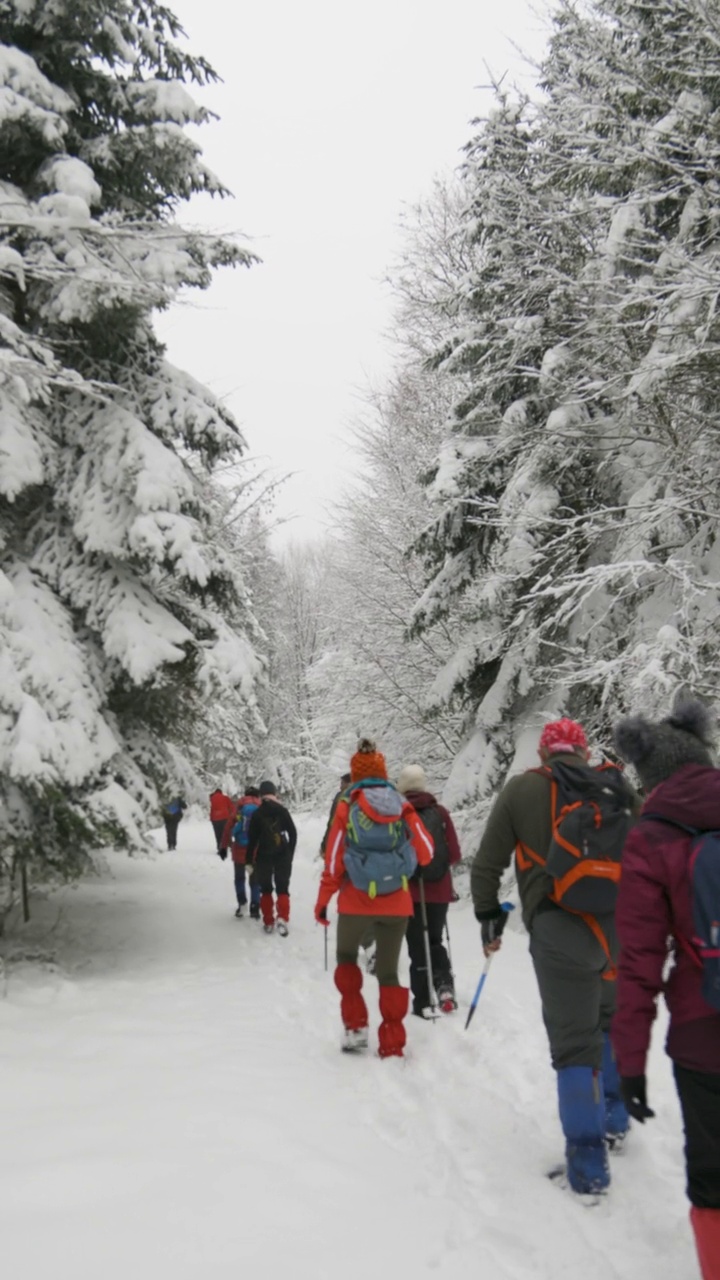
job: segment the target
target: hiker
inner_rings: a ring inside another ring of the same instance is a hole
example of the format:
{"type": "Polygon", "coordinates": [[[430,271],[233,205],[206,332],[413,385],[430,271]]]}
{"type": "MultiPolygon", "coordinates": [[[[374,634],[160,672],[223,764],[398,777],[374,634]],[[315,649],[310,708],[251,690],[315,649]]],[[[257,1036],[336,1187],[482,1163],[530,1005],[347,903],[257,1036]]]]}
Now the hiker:
{"type": "Polygon", "coordinates": [[[246,878],[246,868],[250,885],[250,917],[256,919],[260,919],[260,890],[253,873],[252,864],[248,864],[247,859],[250,820],[260,803],[260,789],[252,785],[247,785],[243,796],[238,802],[234,819],[229,820],[231,824],[230,834],[225,833],[224,839],[229,840],[234,872],[234,880],[237,903],[236,918],[242,918],[243,908],[247,903],[246,878]]]}
{"type": "Polygon", "coordinates": [[[409,921],[406,935],[410,962],[410,982],[413,1000],[412,1013],[423,1018],[429,1015],[431,1006],[421,892],[423,897],[431,968],[432,987],[441,1011],[447,1014],[457,1008],[452,970],[443,938],[450,903],[457,900],[453,885],[450,867],[460,862],[461,852],[455,828],[448,812],[428,790],[425,772],[420,765],[408,765],[400,772],[396,787],[418,813],[434,844],[433,858],[429,865],[417,870],[409,883],[415,910],[409,921]]]}
{"type": "Polygon", "coordinates": [[[646,794],[641,817],[626,841],[617,911],[617,926],[621,948],[618,969],[618,1004],[611,1030],[629,1114],[641,1124],[655,1113],[647,1106],[646,1061],[658,994],[664,992],[671,1019],[665,1048],[671,1059],[684,1122],[687,1193],[691,1204],[690,1217],[704,1280],[720,1280],[720,958],[713,932],[720,914],[720,774],[709,753],[713,724],[708,709],[697,700],[677,698],[670,715],[656,724],[638,716],[625,719],[615,727],[615,743],[622,757],[634,766],[646,794]],[[673,966],[667,978],[668,939],[673,966]],[[704,842],[699,832],[714,832],[704,842]]]}
{"type": "Polygon", "coordinates": [[[324,857],[328,837],[339,801],[343,793],[351,781],[351,775],[345,772],[340,779],[338,790],[333,798],[325,831],[320,844],[320,852],[324,857]]]}
{"type": "Polygon", "coordinates": [[[288,810],[278,801],[274,783],[264,780],[259,787],[260,804],[251,817],[248,830],[247,859],[252,866],[253,883],[259,892],[259,905],[265,932],[272,933],[277,922],[277,932],[284,937],[288,934],[290,907],[289,887],[294,853],[297,841],[297,831],[288,810]]]}
{"type": "Polygon", "coordinates": [[[186,806],[184,799],[180,796],[176,796],[166,805],[163,811],[163,816],[166,833],[167,847],[168,851],[174,851],[177,847],[177,835],[179,823],[182,819],[186,806]]]}
{"type": "Polygon", "coordinates": [[[514,855],[523,920],[530,936],[530,953],[536,974],[553,1066],[556,1072],[560,1118],[566,1141],[566,1175],[573,1192],[593,1194],[606,1190],[610,1177],[606,1146],[621,1146],[629,1126],[609,1035],[615,997],[614,960],[617,948],[613,919],[623,842],[631,824],[636,797],[616,766],[590,767],[587,736],[579,723],[565,718],[546,724],[538,740],[541,766],[511,778],[500,792],[491,811],[471,871],[471,892],[486,957],[499,949],[507,915],[498,902],[500,882],[514,855]],[[586,842],[596,856],[583,858],[581,847],[586,842]],[[565,816],[566,805],[576,806],[565,816]]]}
{"type": "Polygon", "coordinates": [[[235,806],[231,797],[225,794],[220,788],[216,788],[210,795],[210,818],[216,838],[216,851],[223,861],[227,856],[227,844],[225,840],[225,835],[228,819],[235,816],[235,806]]]}
{"type": "Polygon", "coordinates": [[[338,895],[335,984],[341,995],[341,1013],[344,1029],[343,1050],[348,1051],[364,1050],[368,1044],[368,1011],[361,992],[363,979],[357,960],[362,939],[371,923],[376,941],[375,965],[382,1019],[379,1029],[379,1056],[402,1056],[406,1040],[404,1021],[408,1008],[408,990],[400,985],[398,963],[409,916],[413,915],[413,902],[407,883],[417,864],[428,865],[432,857],[432,841],[414,809],[387,780],[386,761],[372,740],[363,738],[351,760],[351,784],[338,803],[326,845],[325,860],[314,915],[322,926],[328,927],[327,908],[336,891],[338,895]]]}
{"type": "MultiPolygon", "coordinates": [[[[360,948],[363,952],[365,968],[369,974],[375,974],[376,954],[375,938],[372,924],[369,924],[360,940],[360,948]]],[[[320,856],[324,858],[328,837],[339,801],[351,781],[351,773],[344,773],[340,779],[339,788],[333,799],[327,824],[320,846],[320,856]]]]}

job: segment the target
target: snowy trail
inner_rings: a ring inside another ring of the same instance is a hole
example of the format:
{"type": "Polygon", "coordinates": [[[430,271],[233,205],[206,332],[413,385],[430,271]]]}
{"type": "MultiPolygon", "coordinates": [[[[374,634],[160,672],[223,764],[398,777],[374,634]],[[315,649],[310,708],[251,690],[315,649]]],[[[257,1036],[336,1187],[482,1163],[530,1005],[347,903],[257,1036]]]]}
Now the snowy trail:
{"type": "MultiPolygon", "coordinates": [[[[511,933],[496,960],[472,1028],[463,1033],[464,1010],[434,1026],[409,1018],[409,1053],[405,1063],[340,1055],[338,1002],[330,971],[323,971],[322,936],[312,917],[321,819],[304,818],[292,886],[291,937],[265,936],[255,921],[233,919],[232,871],[213,856],[209,823],[183,822],[178,852],[143,861],[113,855],[106,874],[37,903],[34,919],[10,944],[52,959],[8,965],[0,1011],[4,1087],[0,1229],[6,1273],[13,1280],[114,1280],[172,1275],[173,1280],[221,1280],[247,1270],[260,1280],[290,1274],[294,1280],[367,1280],[368,1275],[511,1280],[697,1280],[683,1194],[680,1124],[670,1074],[658,1040],[648,1083],[659,1119],[633,1134],[626,1153],[613,1162],[614,1186],[605,1203],[590,1211],[542,1177],[562,1154],[554,1088],[525,937],[511,933]]],[[[460,1006],[469,1002],[481,964],[475,921],[467,903],[450,913],[460,1006]]],[[[366,978],[373,1042],[377,1023],[377,986],[366,978]]]]}

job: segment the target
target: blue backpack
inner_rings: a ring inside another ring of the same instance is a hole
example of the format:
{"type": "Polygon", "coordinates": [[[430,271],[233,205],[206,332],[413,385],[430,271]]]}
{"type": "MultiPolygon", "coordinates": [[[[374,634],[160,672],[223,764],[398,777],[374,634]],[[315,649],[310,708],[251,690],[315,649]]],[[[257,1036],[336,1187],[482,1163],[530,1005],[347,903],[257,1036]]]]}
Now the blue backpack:
{"type": "Polygon", "coordinates": [[[346,842],[344,856],[345,869],[353,885],[364,892],[372,899],[392,893],[406,886],[417,865],[416,854],[408,838],[408,829],[402,814],[404,800],[391,784],[380,780],[373,779],[352,789],[346,831],[346,842]]]}
{"type": "Polygon", "coordinates": [[[692,838],[689,865],[694,929],[695,933],[692,939],[677,939],[702,970],[702,995],[706,1002],[720,1012],[720,830],[704,831],[656,814],[642,814],[643,818],[660,821],[686,832],[692,838]]]}
{"type": "Polygon", "coordinates": [[[250,822],[253,814],[259,806],[259,802],[247,803],[240,808],[238,815],[238,819],[232,830],[232,838],[240,847],[246,847],[248,843],[250,822]]]}

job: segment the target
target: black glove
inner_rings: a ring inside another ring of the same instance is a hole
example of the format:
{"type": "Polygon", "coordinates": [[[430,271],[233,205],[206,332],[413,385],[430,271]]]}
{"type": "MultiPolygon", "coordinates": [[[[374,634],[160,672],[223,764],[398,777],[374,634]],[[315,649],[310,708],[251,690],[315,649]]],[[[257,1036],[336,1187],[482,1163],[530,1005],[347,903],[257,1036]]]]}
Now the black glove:
{"type": "Polygon", "coordinates": [[[654,1118],[655,1112],[647,1106],[646,1078],[644,1074],[633,1077],[622,1077],[620,1081],[620,1089],[623,1101],[631,1117],[640,1123],[644,1123],[647,1118],[654,1118]]]}
{"type": "Polygon", "coordinates": [[[482,913],[475,912],[476,916],[481,926],[481,938],[483,946],[488,946],[500,939],[508,919],[508,912],[499,910],[496,914],[489,918],[482,913]]]}
{"type": "Polygon", "coordinates": [[[218,856],[224,861],[227,857],[227,849],[218,849],[218,856]]]}
{"type": "Polygon", "coordinates": [[[327,906],[324,906],[317,911],[317,917],[318,922],[326,922],[328,918],[327,911],[327,906]]]}

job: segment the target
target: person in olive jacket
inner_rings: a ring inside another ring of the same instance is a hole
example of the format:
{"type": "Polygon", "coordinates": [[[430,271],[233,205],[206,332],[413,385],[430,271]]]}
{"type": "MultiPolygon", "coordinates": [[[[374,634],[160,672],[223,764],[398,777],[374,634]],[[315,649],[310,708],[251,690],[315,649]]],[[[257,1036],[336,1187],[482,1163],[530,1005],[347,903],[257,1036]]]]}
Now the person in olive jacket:
{"type": "MultiPolygon", "coordinates": [[[[599,920],[572,912],[551,899],[555,883],[544,867],[553,832],[550,765],[588,773],[589,745],[582,725],[568,718],[545,724],[539,739],[540,769],[531,769],[510,778],[496,799],[472,867],[471,890],[486,957],[499,949],[507,916],[499,904],[500,881],[514,858],[523,919],[530,936],[530,952],[540,992],[542,1011],[557,1079],[559,1113],[566,1141],[566,1172],[571,1188],[580,1194],[605,1191],[610,1179],[607,1145],[621,1145],[629,1125],[609,1034],[615,999],[613,955],[617,950],[612,917],[599,920]]],[[[628,814],[637,798],[614,768],[613,785],[627,795],[628,814]]]]}

